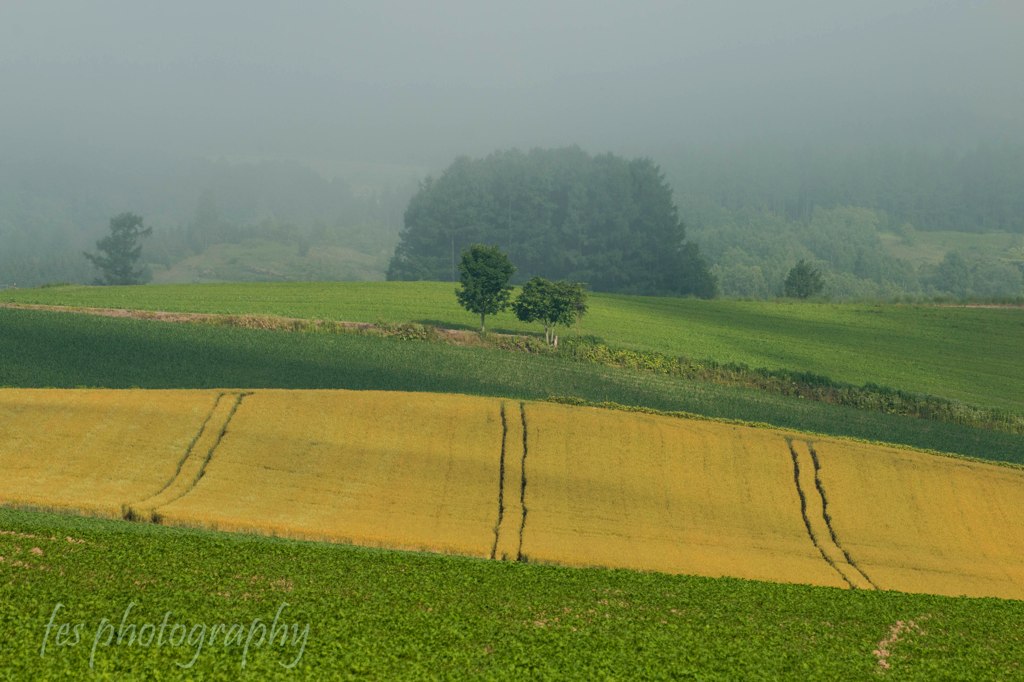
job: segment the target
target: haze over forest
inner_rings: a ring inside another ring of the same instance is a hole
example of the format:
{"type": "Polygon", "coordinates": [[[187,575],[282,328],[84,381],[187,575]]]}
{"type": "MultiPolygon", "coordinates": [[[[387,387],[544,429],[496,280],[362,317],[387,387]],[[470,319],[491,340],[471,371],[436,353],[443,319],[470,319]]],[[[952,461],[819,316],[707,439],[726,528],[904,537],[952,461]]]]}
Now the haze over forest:
{"type": "Polygon", "coordinates": [[[116,213],[134,210],[156,229],[143,251],[156,281],[239,279],[382,279],[398,239],[406,206],[423,178],[439,176],[459,156],[480,158],[498,150],[579,147],[589,153],[649,158],[665,172],[690,240],[699,245],[726,296],[776,296],[781,278],[798,257],[822,267],[835,297],[933,296],[1003,298],[1024,296],[1024,90],[1018,83],[1024,56],[1024,6],[1011,0],[964,2],[896,0],[838,4],[791,0],[772,2],[700,2],[423,3],[244,2],[145,4],[130,2],[4,2],[0,15],[0,286],[91,281],[94,273],[83,257],[116,213]]]}

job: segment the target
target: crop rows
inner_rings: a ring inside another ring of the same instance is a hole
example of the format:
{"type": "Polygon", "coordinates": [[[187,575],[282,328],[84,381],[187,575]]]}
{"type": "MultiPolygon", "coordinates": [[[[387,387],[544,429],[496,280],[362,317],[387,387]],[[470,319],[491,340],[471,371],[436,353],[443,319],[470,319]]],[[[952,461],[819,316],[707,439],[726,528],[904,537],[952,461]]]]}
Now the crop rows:
{"type": "Polygon", "coordinates": [[[209,389],[330,388],[450,392],[540,401],[555,396],[772,424],[782,428],[890,442],[989,459],[1024,463],[1024,440],[1019,435],[860,410],[765,393],[751,389],[717,386],[681,378],[578,363],[554,357],[357,336],[305,334],[160,323],[43,312],[0,309],[0,358],[17,360],[0,363],[0,386],[18,387],[197,388],[209,389]]]}
{"type": "Polygon", "coordinates": [[[0,679],[81,679],[90,673],[90,651],[98,625],[105,618],[118,625],[130,603],[129,624],[160,623],[164,616],[187,625],[266,622],[284,605],[285,621],[310,625],[307,647],[294,670],[281,667],[295,658],[295,649],[250,646],[245,670],[240,667],[245,643],[204,647],[191,668],[183,669],[195,655],[194,646],[98,646],[91,671],[97,676],[160,679],[175,675],[211,679],[315,677],[321,679],[364,677],[379,679],[558,677],[562,679],[697,677],[710,680],[843,679],[937,679],[1008,680],[1024,675],[1024,602],[861,591],[651,573],[576,569],[263,538],[5,509],[0,508],[0,623],[4,635],[0,679]],[[54,632],[44,656],[39,648],[56,604],[63,604],[54,624],[83,624],[81,644],[54,646],[54,632]],[[891,637],[898,622],[919,625],[891,637]],[[887,672],[880,665],[884,647],[887,672]]]}
{"type": "MultiPolygon", "coordinates": [[[[1024,321],[1024,310],[957,309],[929,306],[800,304],[777,302],[702,301],[682,299],[592,294],[590,311],[572,333],[600,337],[612,346],[653,351],[697,359],[811,373],[854,385],[871,384],[958,400],[975,405],[1024,412],[1024,399],[1015,387],[1024,382],[1024,366],[1019,361],[1019,340],[1024,321]]],[[[3,292],[2,299],[21,302],[215,313],[258,314],[364,322],[417,322],[472,329],[474,317],[456,306],[452,283],[356,282],[350,283],[290,283],[144,286],[140,287],[66,287],[3,292]]],[[[494,330],[540,331],[505,313],[493,318],[494,330]]]]}
{"type": "Polygon", "coordinates": [[[0,390],[0,429],[21,434],[19,441],[0,443],[0,463],[14,474],[0,481],[0,502],[117,515],[172,524],[522,561],[535,561],[862,588],[1024,598],[1024,470],[826,438],[810,442],[773,429],[582,407],[420,393],[262,390],[249,392],[0,390]],[[141,432],[174,443],[177,453],[158,441],[136,442],[141,432]],[[92,498],[82,493],[95,480],[101,482],[92,498]]]}

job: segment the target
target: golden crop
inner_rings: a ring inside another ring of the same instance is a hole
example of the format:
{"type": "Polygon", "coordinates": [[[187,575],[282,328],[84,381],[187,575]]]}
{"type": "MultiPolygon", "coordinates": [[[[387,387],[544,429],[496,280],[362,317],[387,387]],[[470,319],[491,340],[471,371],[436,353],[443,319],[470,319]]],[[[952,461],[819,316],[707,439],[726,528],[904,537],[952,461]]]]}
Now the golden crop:
{"type": "Polygon", "coordinates": [[[995,596],[1024,599],[1024,472],[1018,469],[935,456],[919,452],[832,440],[815,443],[834,527],[845,548],[869,576],[883,589],[971,596],[995,596]]]}
{"type": "Polygon", "coordinates": [[[389,547],[459,553],[489,558],[625,568],[858,588],[1024,598],[1024,471],[906,450],[732,424],[551,404],[440,394],[344,391],[36,390],[0,389],[0,502],[107,514],[170,523],[389,547]]]}
{"type": "Polygon", "coordinates": [[[218,397],[214,391],[2,389],[0,395],[0,498],[4,503],[83,511],[94,514],[121,517],[124,504],[151,496],[174,478],[176,467],[218,397]]]}
{"type": "Polygon", "coordinates": [[[527,466],[529,511],[525,534],[529,557],[568,563],[610,566],[837,586],[847,584],[825,563],[809,538],[802,519],[791,458],[785,439],[777,432],[734,425],[544,404],[529,404],[526,409],[530,428],[527,466]]]}
{"type": "Polygon", "coordinates": [[[245,397],[208,467],[191,492],[156,511],[165,522],[213,526],[228,530],[251,530],[289,536],[335,540],[361,544],[489,556],[497,513],[498,466],[502,433],[497,401],[453,395],[403,394],[380,392],[263,390],[245,397]]]}

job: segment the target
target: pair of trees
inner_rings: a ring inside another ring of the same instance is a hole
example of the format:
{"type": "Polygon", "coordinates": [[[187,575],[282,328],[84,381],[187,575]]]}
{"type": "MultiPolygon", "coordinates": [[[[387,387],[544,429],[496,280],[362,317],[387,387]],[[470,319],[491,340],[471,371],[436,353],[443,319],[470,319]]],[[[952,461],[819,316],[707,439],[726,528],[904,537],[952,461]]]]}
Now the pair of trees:
{"type": "Polygon", "coordinates": [[[541,277],[533,277],[523,285],[520,294],[515,301],[511,301],[512,287],[510,283],[515,267],[506,255],[496,247],[476,244],[463,252],[459,265],[461,286],[456,291],[457,300],[466,310],[480,315],[481,333],[485,332],[485,315],[498,313],[511,306],[518,319],[525,322],[542,322],[545,332],[545,340],[549,345],[558,341],[553,331],[556,326],[570,326],[587,311],[585,292],[581,283],[562,281],[551,281],[541,277]]]}

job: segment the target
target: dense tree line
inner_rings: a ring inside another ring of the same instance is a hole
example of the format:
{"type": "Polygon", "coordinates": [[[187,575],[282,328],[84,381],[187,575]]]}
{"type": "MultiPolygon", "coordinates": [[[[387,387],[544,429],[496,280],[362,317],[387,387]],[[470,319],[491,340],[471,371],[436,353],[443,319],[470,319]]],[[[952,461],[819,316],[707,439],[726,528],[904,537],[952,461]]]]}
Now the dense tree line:
{"type": "Polygon", "coordinates": [[[940,150],[922,148],[744,147],[684,151],[657,150],[664,179],[651,161],[587,155],[578,149],[501,153],[482,160],[459,159],[439,177],[419,186],[391,176],[333,180],[297,163],[243,163],[63,155],[60,160],[0,157],[0,286],[94,281],[97,270],[81,255],[103,237],[110,217],[128,209],[142,215],[154,232],[145,242],[141,263],[157,274],[187,259],[219,263],[217,273],[245,269],[222,263],[258,261],[269,251],[297,259],[289,273],[312,278],[341,276],[333,265],[314,263],[320,253],[351,251],[359,261],[360,277],[383,277],[390,257],[392,278],[455,279],[458,254],[476,240],[500,246],[517,265],[516,284],[537,276],[588,282],[593,289],[660,293],[707,292],[711,280],[695,249],[698,244],[723,295],[758,298],[782,296],[787,272],[802,258],[821,271],[829,298],[1003,298],[1024,296],[1024,167],[1024,147],[1014,145],[940,150]],[[404,213],[406,232],[396,255],[404,213]]]}
{"type": "Polygon", "coordinates": [[[399,243],[389,269],[389,280],[455,280],[456,255],[473,243],[493,244],[504,250],[516,266],[516,281],[522,282],[536,276],[586,282],[593,290],[629,293],[714,295],[716,285],[695,245],[685,241],[685,232],[669,187],[659,168],[648,159],[629,160],[610,154],[592,156],[573,146],[565,149],[496,152],[483,159],[458,158],[437,179],[426,179],[409,203],[399,243]]]}
{"type": "Polygon", "coordinates": [[[907,225],[894,227],[882,212],[861,207],[816,208],[807,220],[793,220],[770,211],[720,211],[690,232],[711,261],[723,296],[766,299],[784,294],[788,270],[803,259],[821,271],[824,281],[824,295],[832,299],[1013,299],[1024,296],[1024,234],[989,235],[1005,242],[1008,248],[979,250],[983,235],[950,233],[950,241],[963,245],[945,250],[931,232],[917,231],[907,225]]]}
{"type": "Polygon", "coordinates": [[[917,230],[949,230],[965,232],[1024,232],[1024,145],[1011,145],[937,149],[889,146],[845,148],[822,145],[812,147],[748,146],[682,150],[658,156],[676,190],[677,200],[689,223],[703,220],[705,211],[769,212],[792,221],[808,221],[816,209],[849,206],[869,208],[885,215],[894,225],[910,224],[917,230]]]}

